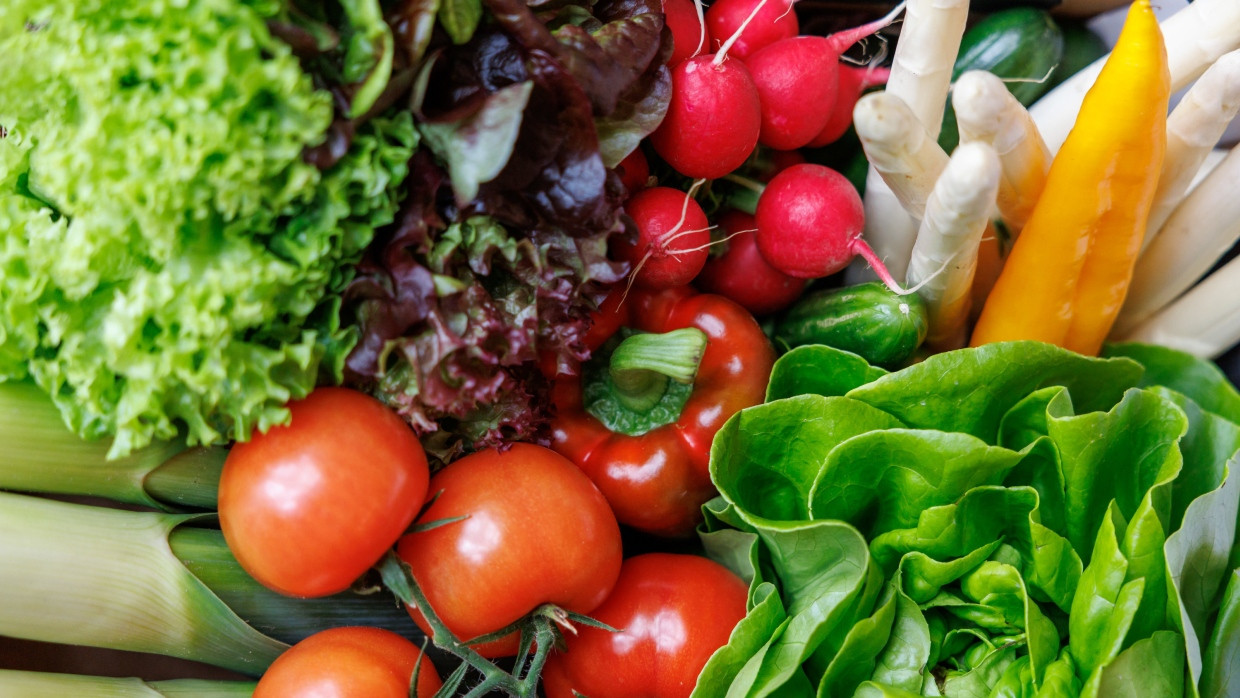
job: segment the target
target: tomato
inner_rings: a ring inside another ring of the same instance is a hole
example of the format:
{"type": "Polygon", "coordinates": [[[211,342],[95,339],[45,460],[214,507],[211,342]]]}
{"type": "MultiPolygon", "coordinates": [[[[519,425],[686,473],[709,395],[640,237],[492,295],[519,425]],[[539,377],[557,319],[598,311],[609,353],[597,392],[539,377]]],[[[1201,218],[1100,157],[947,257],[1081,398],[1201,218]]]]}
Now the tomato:
{"type": "MultiPolygon", "coordinates": [[[[368,627],[340,627],[319,632],[301,641],[277,658],[261,678],[253,694],[253,698],[409,698],[412,675],[420,653],[419,647],[404,637],[383,629],[368,627]]],[[[416,694],[417,698],[430,698],[442,685],[431,661],[423,655],[420,665],[416,694]]]]}
{"type": "MultiPolygon", "coordinates": [[[[622,556],[619,526],[602,494],[574,464],[547,448],[518,442],[502,452],[493,449],[474,453],[452,463],[431,478],[430,493],[439,496],[420,519],[420,523],[468,516],[464,520],[404,536],[398,544],[397,553],[409,566],[435,612],[459,639],[466,640],[503,629],[547,602],[578,613],[589,613],[607,597],[619,573],[622,556]]],[[[518,642],[515,636],[476,649],[485,656],[494,657],[515,654],[518,642]]],[[[421,614],[411,609],[411,615],[425,629],[421,614]]]]}
{"type": "Polygon", "coordinates": [[[343,388],[318,388],[305,399],[289,404],[292,420],[233,447],[225,462],[220,482],[219,519],[227,544],[244,569],[265,586],[290,596],[317,597],[344,591],[382,556],[405,531],[425,499],[429,473],[425,454],[416,436],[397,414],[366,394],[343,388]]]}
{"type": "Polygon", "coordinates": [[[612,594],[590,616],[619,630],[615,633],[592,627],[579,627],[577,635],[567,634],[565,650],[551,653],[542,674],[547,698],[573,698],[574,692],[594,698],[669,698],[689,696],[705,663],[716,650],[726,644],[733,629],[746,613],[747,585],[732,572],[711,560],[691,555],[652,553],[626,559],[612,594]]]}
{"type": "Polygon", "coordinates": [[[709,259],[693,283],[703,291],[724,296],[741,305],[755,315],[769,314],[786,308],[799,298],[809,281],[789,276],[772,267],[758,251],[755,233],[757,226],[753,216],[733,209],[719,216],[718,225],[730,235],[725,253],[709,259]]]}

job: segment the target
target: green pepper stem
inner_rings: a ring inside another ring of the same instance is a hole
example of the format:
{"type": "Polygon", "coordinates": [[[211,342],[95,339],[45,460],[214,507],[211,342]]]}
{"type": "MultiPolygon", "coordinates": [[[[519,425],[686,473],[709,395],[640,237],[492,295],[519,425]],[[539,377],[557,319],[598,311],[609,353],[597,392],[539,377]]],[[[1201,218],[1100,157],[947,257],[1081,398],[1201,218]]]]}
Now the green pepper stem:
{"type": "Polygon", "coordinates": [[[696,327],[687,327],[660,334],[647,333],[631,335],[616,348],[611,357],[609,367],[610,376],[616,390],[616,397],[625,406],[634,410],[645,410],[655,406],[666,391],[669,379],[688,384],[695,377],[707,344],[707,335],[696,327]]]}

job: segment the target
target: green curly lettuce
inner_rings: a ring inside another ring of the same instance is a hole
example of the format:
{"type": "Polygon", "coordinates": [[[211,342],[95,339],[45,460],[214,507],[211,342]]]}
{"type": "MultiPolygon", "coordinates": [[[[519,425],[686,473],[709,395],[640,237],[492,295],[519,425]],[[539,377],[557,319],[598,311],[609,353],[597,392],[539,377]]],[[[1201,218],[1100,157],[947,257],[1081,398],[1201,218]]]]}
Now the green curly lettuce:
{"type": "Polygon", "coordinates": [[[416,137],[409,116],[372,121],[360,130],[347,156],[325,172],[303,161],[303,151],[322,142],[334,116],[330,96],[316,87],[286,45],[269,34],[266,19],[279,9],[276,3],[230,0],[111,2],[107,0],[20,0],[8,3],[0,23],[0,54],[5,57],[5,78],[0,83],[0,380],[31,378],[55,400],[68,426],[86,438],[113,436],[112,457],[183,431],[191,444],[239,438],[287,419],[286,401],[306,395],[322,374],[337,380],[356,333],[339,325],[339,295],[376,227],[392,221],[416,137]]]}

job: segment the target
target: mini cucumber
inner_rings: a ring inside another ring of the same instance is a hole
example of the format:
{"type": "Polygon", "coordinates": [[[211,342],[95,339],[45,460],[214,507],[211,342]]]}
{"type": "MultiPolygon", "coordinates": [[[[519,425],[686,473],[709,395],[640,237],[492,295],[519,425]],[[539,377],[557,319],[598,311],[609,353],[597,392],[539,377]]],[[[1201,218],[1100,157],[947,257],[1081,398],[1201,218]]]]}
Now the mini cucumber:
{"type": "Polygon", "coordinates": [[[808,344],[823,344],[858,354],[875,366],[896,366],[908,359],[924,340],[927,332],[926,308],[916,293],[900,297],[877,281],[841,288],[811,293],[787,310],[775,327],[774,336],[777,344],[790,348],[808,344]]]}
{"type": "MultiPolygon", "coordinates": [[[[1024,105],[1029,106],[1050,87],[1049,74],[1062,61],[1064,50],[1063,32],[1047,12],[1027,7],[1017,7],[990,14],[965,32],[953,70],[953,81],[965,72],[971,70],[986,70],[1005,80],[1009,91],[1024,105]]],[[[959,136],[954,111],[948,99],[939,142],[949,154],[958,143],[959,136]]]]}

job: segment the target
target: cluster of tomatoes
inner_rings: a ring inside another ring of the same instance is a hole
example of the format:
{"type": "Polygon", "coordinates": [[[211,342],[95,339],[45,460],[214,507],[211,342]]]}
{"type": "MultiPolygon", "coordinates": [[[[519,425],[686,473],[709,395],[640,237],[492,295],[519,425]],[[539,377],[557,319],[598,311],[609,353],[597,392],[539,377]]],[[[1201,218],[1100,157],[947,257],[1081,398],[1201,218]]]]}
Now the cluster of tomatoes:
{"type": "MultiPolygon", "coordinates": [[[[395,550],[439,621],[434,628],[419,608],[409,607],[410,616],[439,643],[444,626],[457,641],[493,635],[471,649],[487,658],[517,655],[519,633],[501,633],[531,614],[551,608],[592,617],[612,629],[582,625],[565,634],[563,647],[550,653],[542,675],[546,696],[688,696],[706,659],[722,645],[745,612],[747,584],[723,567],[700,556],[654,553],[623,559],[620,527],[605,497],[580,468],[550,449],[523,442],[462,457],[430,476],[423,448],[408,426],[393,412],[369,396],[343,388],[321,388],[290,406],[292,420],[233,447],[221,477],[219,511],[225,538],[241,565],[262,584],[289,596],[318,597],[342,591],[395,550]]],[[[407,696],[417,667],[416,696],[433,696],[441,684],[434,668],[411,640],[377,628],[351,627],[325,631],[307,638],[282,655],[261,679],[255,696],[324,695],[407,696]]]]}

